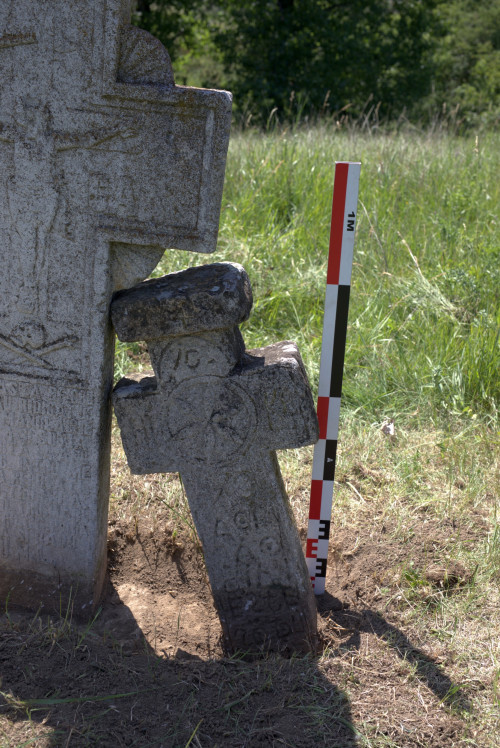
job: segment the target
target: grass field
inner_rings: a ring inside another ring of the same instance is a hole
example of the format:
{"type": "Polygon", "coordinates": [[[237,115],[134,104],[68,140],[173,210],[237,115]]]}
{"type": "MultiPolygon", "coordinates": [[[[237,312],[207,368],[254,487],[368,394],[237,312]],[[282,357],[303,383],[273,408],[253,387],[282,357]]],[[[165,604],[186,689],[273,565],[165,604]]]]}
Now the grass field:
{"type": "MultiPolygon", "coordinates": [[[[234,133],[230,144],[218,252],[209,258],[168,251],[154,275],[216,260],[240,261],[250,275],[255,299],[253,314],[242,330],[248,348],[284,339],[297,340],[315,393],[318,379],[334,160],[361,160],[362,167],[332,527],[332,548],[327,589],[336,603],[321,610],[323,648],[316,658],[287,661],[271,658],[256,664],[205,656],[193,663],[151,654],[146,658],[106,649],[106,635],[86,635],[68,620],[26,622],[3,615],[0,652],[15,652],[24,675],[16,688],[3,680],[0,719],[0,745],[163,745],[168,747],[307,746],[387,748],[465,746],[493,748],[500,744],[500,538],[498,405],[500,401],[500,136],[489,133],[462,139],[438,132],[375,133],[321,126],[234,133]],[[65,673],[66,687],[40,686],[25,660],[43,657],[65,673]],[[163,698],[180,699],[174,720],[150,694],[161,683],[163,698]],[[78,663],[82,651],[88,663],[103,663],[90,680],[78,663]],[[382,424],[394,420],[394,437],[383,433],[382,424]],[[147,717],[148,702],[164,723],[147,717]],[[143,720],[138,728],[131,713],[135,707],[143,720]],[[118,699],[113,677],[125,684],[118,699]]],[[[163,515],[187,548],[193,531],[180,485],[170,477],[130,478],[115,429],[110,520],[131,525],[163,515]]],[[[312,448],[280,453],[281,468],[300,529],[306,527],[312,448]]],[[[143,346],[117,346],[116,375],[148,365],[143,346]]]]}
{"type": "MultiPolygon", "coordinates": [[[[494,135],[461,139],[439,135],[364,135],[316,128],[263,135],[252,131],[232,136],[227,171],[218,253],[207,260],[228,259],[242,263],[251,276],[256,304],[244,332],[249,347],[289,336],[299,342],[314,388],[318,374],[334,159],[362,161],[358,223],[343,406],[370,421],[390,410],[394,416],[411,416],[412,425],[451,416],[495,418],[499,392],[498,314],[500,289],[499,246],[499,141],[494,135]]],[[[169,251],[154,275],[158,275],[193,264],[199,258],[169,251]]]]}

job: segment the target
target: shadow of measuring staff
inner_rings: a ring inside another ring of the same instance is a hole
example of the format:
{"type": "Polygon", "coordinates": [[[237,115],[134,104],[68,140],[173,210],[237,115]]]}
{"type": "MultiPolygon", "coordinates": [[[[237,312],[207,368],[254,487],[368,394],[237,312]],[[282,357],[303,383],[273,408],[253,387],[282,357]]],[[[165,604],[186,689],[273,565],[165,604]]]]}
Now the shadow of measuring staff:
{"type": "Polygon", "coordinates": [[[340,600],[326,592],[318,598],[318,614],[325,619],[329,619],[350,634],[349,638],[339,646],[340,651],[360,650],[361,633],[373,634],[387,643],[389,647],[403,659],[415,667],[415,672],[418,678],[426,684],[441,701],[451,708],[469,712],[473,707],[460,689],[445,673],[436,662],[421,650],[414,646],[402,631],[382,617],[378,612],[368,609],[357,611],[344,608],[340,600]]]}
{"type": "MultiPolygon", "coordinates": [[[[356,748],[362,744],[352,723],[351,705],[345,692],[334,683],[337,676],[327,678],[315,657],[292,658],[268,657],[249,663],[236,658],[204,660],[179,649],[173,658],[159,657],[146,642],[132,612],[118,600],[116,604],[122,606],[120,631],[110,615],[102,628],[69,624],[63,619],[43,622],[41,617],[12,616],[10,621],[0,619],[0,691],[8,696],[0,697],[0,737],[5,735],[6,716],[19,731],[8,744],[26,744],[30,723],[42,725],[44,746],[163,746],[167,748],[184,748],[188,744],[204,748],[235,748],[279,745],[300,748],[316,745],[331,748],[356,748]]],[[[343,610],[340,601],[326,593],[318,600],[319,614],[343,628],[347,635],[338,652],[360,648],[362,633],[374,634],[399,656],[415,666],[415,673],[448,708],[471,709],[470,704],[440,667],[413,644],[403,632],[372,610],[343,610]]]]}
{"type": "MultiPolygon", "coordinates": [[[[272,655],[249,663],[237,658],[206,660],[179,650],[173,658],[159,657],[145,640],[130,609],[121,604],[121,641],[114,636],[112,615],[103,628],[70,625],[62,619],[44,623],[39,616],[35,625],[29,616],[12,617],[10,622],[0,619],[0,692],[8,697],[0,695],[0,737],[5,728],[1,718],[6,716],[19,730],[24,739],[33,737],[21,731],[32,723],[43,725],[43,745],[52,747],[97,745],[114,747],[127,745],[184,748],[189,744],[203,748],[235,748],[276,745],[305,748],[315,745],[331,748],[356,748],[359,744],[351,719],[350,703],[345,693],[325,676],[314,657],[287,658],[272,655]]],[[[12,744],[24,743],[16,737],[12,744]]]]}

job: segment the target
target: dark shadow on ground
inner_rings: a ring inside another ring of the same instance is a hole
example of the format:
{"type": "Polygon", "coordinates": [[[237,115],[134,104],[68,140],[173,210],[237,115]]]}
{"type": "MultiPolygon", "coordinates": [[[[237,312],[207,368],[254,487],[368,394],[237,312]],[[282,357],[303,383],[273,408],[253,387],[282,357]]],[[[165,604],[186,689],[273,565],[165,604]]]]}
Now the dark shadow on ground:
{"type": "Polygon", "coordinates": [[[351,720],[350,704],[344,692],[326,677],[313,657],[286,659],[270,656],[249,663],[237,658],[204,660],[179,649],[173,658],[159,657],[145,641],[131,612],[121,610],[119,631],[113,631],[112,616],[101,630],[97,624],[78,625],[59,620],[28,616],[19,612],[0,618],[0,744],[30,745],[38,735],[42,746],[94,746],[116,748],[120,746],[163,746],[167,748],[184,748],[188,745],[206,748],[235,748],[268,746],[354,748],[359,745],[351,720]],[[6,716],[9,720],[10,744],[5,742],[6,716]]]}
{"type": "Polygon", "coordinates": [[[445,673],[440,665],[412,644],[402,631],[383,618],[380,613],[369,609],[356,611],[345,608],[340,600],[326,592],[317,599],[319,615],[325,620],[329,620],[349,634],[339,647],[339,653],[354,649],[359,651],[362,633],[374,634],[388,645],[400,658],[405,660],[414,667],[416,676],[430,688],[433,693],[451,709],[470,712],[472,707],[467,698],[445,673]]]}

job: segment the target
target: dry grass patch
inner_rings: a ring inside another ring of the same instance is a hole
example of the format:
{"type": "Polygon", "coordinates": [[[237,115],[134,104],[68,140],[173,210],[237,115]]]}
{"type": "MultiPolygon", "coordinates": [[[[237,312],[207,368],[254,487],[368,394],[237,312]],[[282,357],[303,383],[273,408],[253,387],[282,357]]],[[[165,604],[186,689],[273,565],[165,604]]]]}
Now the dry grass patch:
{"type": "MultiPolygon", "coordinates": [[[[391,441],[378,425],[358,427],[346,418],[340,450],[326,595],[319,599],[320,644],[317,656],[298,659],[265,658],[252,664],[224,657],[201,549],[195,535],[180,481],[174,476],[130,476],[115,430],[109,542],[110,582],[108,596],[95,619],[83,625],[72,620],[71,611],[62,620],[6,611],[0,625],[1,692],[0,713],[1,746],[148,746],[217,748],[252,746],[395,748],[469,746],[492,748],[500,741],[500,636],[497,539],[494,515],[497,467],[488,446],[477,440],[473,462],[482,466],[470,475],[460,443],[439,431],[398,433],[391,441]]],[[[306,525],[311,449],[281,454],[283,473],[303,537],[306,525]]]]}

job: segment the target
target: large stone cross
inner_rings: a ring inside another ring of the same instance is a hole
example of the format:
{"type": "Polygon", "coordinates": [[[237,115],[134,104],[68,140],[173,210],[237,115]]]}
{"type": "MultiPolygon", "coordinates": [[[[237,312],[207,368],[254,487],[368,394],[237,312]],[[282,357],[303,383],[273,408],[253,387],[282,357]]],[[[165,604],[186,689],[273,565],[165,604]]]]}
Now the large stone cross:
{"type": "Polygon", "coordinates": [[[286,342],[246,352],[238,326],[249,314],[252,302],[249,280],[242,267],[226,262],[186,270],[116,293],[110,310],[119,339],[126,341],[146,340],[155,376],[121,379],[114,390],[113,401],[129,465],[133,473],[180,472],[203,550],[208,573],[228,649],[255,652],[264,649],[310,651],[316,631],[316,608],[307,569],[274,450],[302,446],[318,440],[317,419],[305,371],[295,344],[286,342]]]}
{"type": "Polygon", "coordinates": [[[168,52],[146,32],[129,26],[131,0],[2,0],[0,7],[0,349],[0,598],[36,607],[41,603],[61,608],[72,598],[77,613],[95,603],[101,592],[106,564],[106,528],[109,475],[109,397],[112,381],[113,338],[107,312],[112,292],[146,278],[168,247],[209,253],[215,249],[230,119],[230,97],[227,93],[175,87],[168,52]]]}

